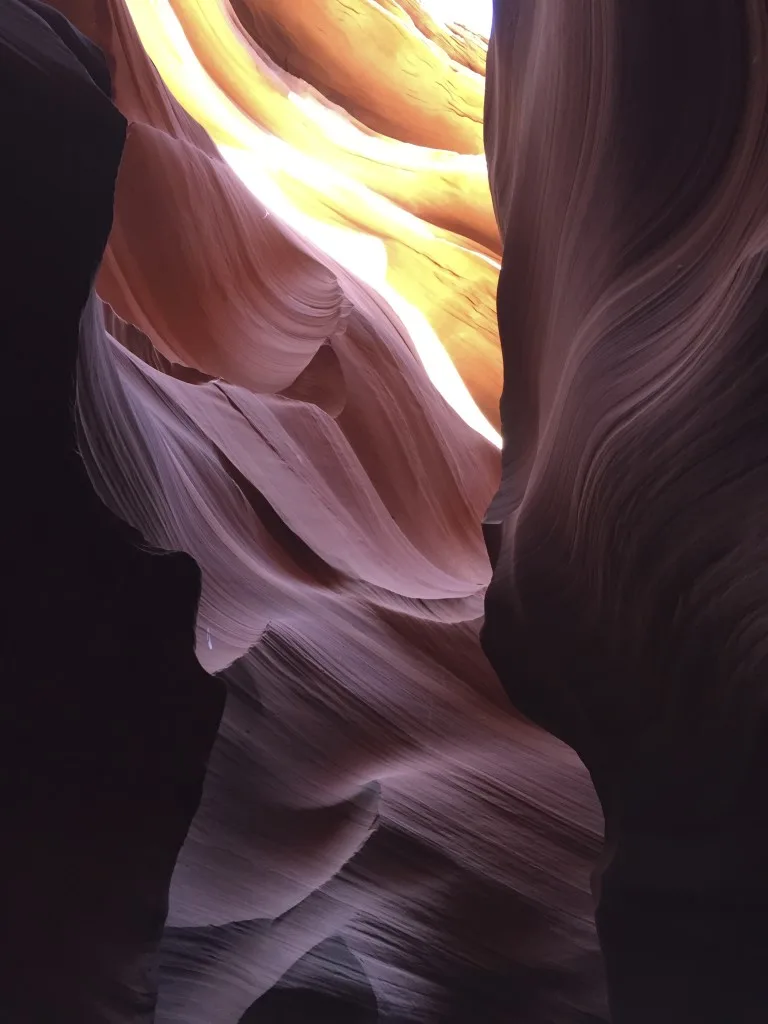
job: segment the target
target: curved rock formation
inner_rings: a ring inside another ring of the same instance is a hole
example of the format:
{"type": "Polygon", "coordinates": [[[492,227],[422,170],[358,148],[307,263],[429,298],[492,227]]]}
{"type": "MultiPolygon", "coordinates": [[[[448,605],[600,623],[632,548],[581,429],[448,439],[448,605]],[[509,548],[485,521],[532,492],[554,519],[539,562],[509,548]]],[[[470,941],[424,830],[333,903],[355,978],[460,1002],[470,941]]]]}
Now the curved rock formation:
{"type": "Polygon", "coordinates": [[[597,881],[599,926],[617,1022],[760,1020],[768,1007],[765,934],[767,842],[764,683],[766,422],[766,168],[768,164],[768,14],[763,0],[618,3],[553,0],[498,5],[488,64],[486,136],[494,202],[505,242],[498,311],[505,364],[503,478],[485,529],[496,568],[487,596],[483,646],[517,708],[576,749],[588,765],[605,811],[607,844],[597,881]]]}
{"type": "MultiPolygon", "coordinates": [[[[60,0],[59,9],[104,50],[128,129],[117,182],[113,229],[82,327],[77,378],[77,457],[71,420],[75,326],[105,235],[124,122],[104,99],[95,111],[75,96],[77,114],[42,120],[41,108],[67,81],[51,72],[42,23],[24,24],[39,100],[12,117],[37,144],[16,149],[13,173],[30,191],[13,202],[31,259],[19,261],[14,281],[25,316],[40,286],[61,318],[25,352],[41,353],[57,411],[52,438],[79,473],[84,463],[99,498],[154,549],[191,554],[203,573],[195,640],[199,662],[226,682],[227,700],[197,814],[176,863],[157,973],[151,970],[170,868],[196,803],[202,765],[220,710],[215,685],[190,659],[192,582],[185,558],[114,546],[97,521],[114,522],[88,491],[91,511],[73,526],[64,510],[50,548],[40,546],[39,590],[49,604],[62,576],[46,569],[71,529],[66,593],[74,595],[55,627],[49,661],[78,641],[68,665],[100,683],[103,657],[126,729],[111,729],[99,687],[84,687],[94,715],[43,758],[41,777],[70,770],[58,749],[81,748],[85,812],[32,804],[30,813],[71,827],[79,842],[71,855],[59,833],[30,861],[45,878],[36,901],[28,894],[34,874],[17,871],[12,926],[27,927],[17,951],[18,1020],[148,1020],[157,993],[156,1020],[226,1024],[259,1017],[293,976],[319,994],[345,969],[383,1019],[409,1021],[606,1019],[587,876],[599,846],[600,816],[586,772],[568,749],[525,722],[509,707],[477,641],[488,567],[479,523],[498,481],[498,454],[440,397],[423,364],[424,336],[442,340],[481,405],[495,400],[492,308],[496,269],[472,193],[482,162],[378,137],[379,167],[410,168],[419,216],[399,205],[397,176],[358,177],[360,140],[375,135],[335,109],[355,134],[355,147],[328,138],[321,158],[299,174],[300,149],[276,150],[278,129],[291,138],[332,106],[318,91],[291,82],[241,34],[256,76],[246,91],[264,105],[244,110],[200,69],[215,63],[192,7],[176,6],[200,60],[191,66],[202,92],[184,92],[180,68],[164,62],[145,9],[131,5],[148,50],[191,111],[182,110],[147,57],[127,10],[118,1],[60,0]],[[455,171],[468,202],[458,209],[463,234],[437,223],[435,180],[455,171]],[[97,915],[84,940],[64,945],[81,890],[64,879],[79,856],[92,876],[83,913],[97,915]],[[113,762],[140,781],[106,813],[98,768],[113,762]],[[68,212],[59,234],[34,212],[35,188],[68,212]],[[78,171],[62,178],[50,152],[63,137],[78,171]],[[71,580],[99,554],[109,579],[84,577],[82,600],[71,580]],[[51,233],[50,261],[32,270],[32,242],[51,233]],[[49,938],[36,947],[40,899],[50,900],[49,938]],[[80,195],[101,202],[99,230],[89,228],[80,195]],[[321,210],[356,230],[318,232],[321,210]],[[387,257],[378,278],[364,263],[384,245],[387,257]],[[131,560],[144,567],[140,588],[126,582],[131,560]],[[105,650],[82,647],[85,622],[105,650]],[[360,273],[336,257],[349,249],[360,273]],[[312,117],[291,96],[310,97],[312,117]],[[320,180],[321,166],[344,177],[320,180]]],[[[17,533],[25,559],[40,532],[24,500],[17,533]]],[[[51,724],[72,684],[42,662],[51,679],[51,724]]],[[[10,607],[5,618],[20,636],[19,657],[34,645],[10,607]]],[[[86,45],[58,19],[58,32],[75,47],[86,45]]],[[[18,721],[40,721],[22,700],[18,721]]],[[[98,89],[80,70],[83,96],[98,89]]],[[[52,486],[41,455],[40,487],[52,486]]],[[[38,743],[18,763],[37,763],[38,743]]],[[[437,44],[409,29],[420,47],[437,44]]]]}
{"type": "MultiPolygon", "coordinates": [[[[225,5],[146,5],[140,2],[130,6],[146,50],[187,110],[205,127],[226,158],[259,199],[258,216],[277,215],[396,305],[435,382],[456,406],[455,391],[463,388],[443,354],[446,350],[484,415],[495,423],[501,379],[494,301],[498,269],[498,236],[489,199],[484,157],[424,149],[372,134],[305,83],[285,73],[240,30],[233,12],[225,5]]],[[[114,3],[113,22],[120,30],[103,29],[97,40],[114,51],[119,91],[121,77],[144,78],[147,59],[137,45],[127,10],[114,3]]],[[[93,21],[82,2],[66,4],[80,24],[93,21]]],[[[435,47],[413,29],[411,38],[417,54],[435,47]]],[[[475,427],[481,423],[465,402],[459,408],[475,427]]],[[[130,237],[131,246],[152,246],[152,240],[130,237]]],[[[141,232],[141,223],[128,218],[128,231],[141,232]]],[[[451,112],[457,133],[462,118],[451,112]]],[[[148,120],[136,110],[136,119],[148,120]]]]}
{"type": "Polygon", "coordinates": [[[0,320],[6,393],[2,402],[5,537],[2,552],[2,672],[4,713],[0,725],[0,799],[4,833],[0,894],[3,953],[0,986],[3,1018],[15,1022],[60,1021],[64,1024],[103,1024],[104,1020],[147,1021],[153,1019],[158,951],[172,870],[199,801],[205,765],[221,715],[224,688],[201,669],[192,648],[201,575],[187,555],[150,553],[97,499],[79,456],[72,412],[80,319],[87,338],[100,305],[91,288],[111,225],[115,181],[125,135],[125,121],[109,101],[109,76],[101,54],[63,18],[37,0],[3,2],[0,20],[0,110],[8,144],[0,171],[5,265],[0,320]]]}
{"type": "MultiPolygon", "coordinates": [[[[326,98],[373,131],[401,141],[431,148],[471,154],[482,152],[484,51],[469,40],[464,48],[417,3],[373,3],[368,0],[354,0],[341,4],[333,0],[313,0],[301,5],[286,5],[277,0],[235,0],[231,8],[255,45],[291,75],[312,85],[326,98]]],[[[211,18],[210,5],[193,4],[203,15],[211,18]]]]}
{"type": "Polygon", "coordinates": [[[210,0],[1,0],[0,98],[7,149],[0,197],[8,261],[1,306],[8,527],[3,558],[4,679],[9,700],[0,743],[3,823],[13,840],[2,872],[3,1011],[10,1021],[215,1023],[316,1019],[334,993],[333,1019],[536,1024],[608,1021],[588,880],[600,847],[602,802],[607,836],[594,887],[615,1024],[762,1021],[766,1010],[766,762],[762,703],[764,368],[768,18],[763,0],[498,0],[487,62],[485,134],[493,207],[479,143],[486,41],[409,0],[210,0]],[[502,255],[497,307],[504,365],[502,481],[492,422],[502,376],[493,299],[502,255]]]}
{"type": "MultiPolygon", "coordinates": [[[[461,991],[498,1020],[515,1013],[569,1016],[601,1005],[600,969],[590,922],[587,874],[600,823],[577,761],[522,723],[505,704],[476,644],[487,567],[478,524],[496,481],[496,454],[437,396],[413,350],[412,340],[382,298],[264,208],[181,116],[152,123],[150,103],[131,127],[118,185],[116,221],[99,286],[111,305],[112,337],[94,334],[82,352],[79,384],[87,463],[101,495],[157,546],[192,552],[203,572],[197,655],[228,681],[229,699],[199,813],[176,868],[164,952],[157,1021],[236,1021],[298,960],[325,938],[340,937],[361,963],[382,1012],[396,1020],[447,1020],[461,991]],[[500,992],[477,982],[494,962],[516,964],[520,982],[500,992]],[[482,841],[457,822],[491,816],[482,841]],[[190,380],[168,361],[190,363],[207,376],[190,380]],[[564,813],[576,833],[566,840],[556,823],[564,813]],[[541,908],[541,870],[550,892],[541,908]],[[126,330],[124,317],[145,331],[126,330]]],[[[123,56],[111,51],[119,82],[123,56]]]]}
{"type": "Polygon", "coordinates": [[[493,290],[502,253],[479,151],[485,43],[438,21],[414,1],[5,0],[0,21],[6,137],[13,141],[2,184],[11,266],[3,308],[7,472],[15,502],[3,561],[11,724],[4,728],[3,815],[17,842],[4,882],[9,955],[3,1006],[14,1020],[217,1023],[274,1019],[298,988],[313,1020],[327,991],[342,988],[362,1021],[607,1021],[587,876],[600,848],[601,820],[590,772],[608,823],[596,891],[615,1022],[760,1019],[767,1004],[761,630],[762,345],[767,21],[763,0],[498,2],[489,55],[485,127],[494,211],[504,240],[498,302],[505,377],[502,481],[486,517],[485,540],[494,563],[482,641],[514,708],[483,658],[478,637],[489,571],[480,522],[499,482],[493,425],[500,375],[493,290]]]}

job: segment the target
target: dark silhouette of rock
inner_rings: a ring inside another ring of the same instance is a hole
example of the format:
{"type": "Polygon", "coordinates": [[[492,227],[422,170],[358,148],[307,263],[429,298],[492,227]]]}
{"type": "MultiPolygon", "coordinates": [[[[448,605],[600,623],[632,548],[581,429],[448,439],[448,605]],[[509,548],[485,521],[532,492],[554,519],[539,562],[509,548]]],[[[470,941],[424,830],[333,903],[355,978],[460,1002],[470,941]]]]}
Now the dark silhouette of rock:
{"type": "Polygon", "coordinates": [[[189,556],[154,554],[97,499],[78,452],[73,410],[79,332],[92,329],[94,279],[111,225],[115,180],[125,135],[125,121],[109,101],[109,74],[101,53],[56,12],[33,0],[2,0],[0,7],[0,119],[5,137],[0,172],[3,268],[0,320],[4,393],[0,411],[3,427],[2,653],[3,716],[0,726],[0,810],[4,830],[0,873],[0,1016],[11,1024],[100,1024],[154,1019],[158,944],[165,919],[171,871],[199,799],[204,769],[223,705],[223,689],[201,669],[194,655],[194,621],[200,586],[199,572],[189,556]]]}
{"type": "Polygon", "coordinates": [[[488,60],[486,139],[495,207],[506,242],[497,302],[505,365],[503,479],[485,526],[495,574],[487,594],[482,644],[516,707],[576,750],[590,771],[606,817],[606,850],[595,874],[597,917],[615,1024],[759,1021],[768,1015],[768,840],[765,707],[768,498],[768,281],[765,270],[768,217],[768,10],[762,0],[644,0],[637,2],[499,0],[488,60]]]}

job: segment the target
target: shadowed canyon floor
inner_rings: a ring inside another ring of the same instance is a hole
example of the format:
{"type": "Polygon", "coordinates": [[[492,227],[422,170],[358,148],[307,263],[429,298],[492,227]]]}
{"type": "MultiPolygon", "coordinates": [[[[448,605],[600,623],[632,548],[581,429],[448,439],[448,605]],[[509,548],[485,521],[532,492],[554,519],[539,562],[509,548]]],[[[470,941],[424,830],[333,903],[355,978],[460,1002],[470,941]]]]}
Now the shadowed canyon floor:
{"type": "Polygon", "coordinates": [[[10,706],[0,745],[4,819],[13,842],[3,874],[3,1004],[10,1022],[209,1024],[312,1021],[573,1024],[764,1020],[766,832],[762,710],[764,359],[768,14],[759,0],[497,0],[491,42],[410,0],[220,0],[0,0],[0,102],[8,145],[1,191],[8,263],[2,304],[9,523],[3,557],[4,682],[10,706]]]}

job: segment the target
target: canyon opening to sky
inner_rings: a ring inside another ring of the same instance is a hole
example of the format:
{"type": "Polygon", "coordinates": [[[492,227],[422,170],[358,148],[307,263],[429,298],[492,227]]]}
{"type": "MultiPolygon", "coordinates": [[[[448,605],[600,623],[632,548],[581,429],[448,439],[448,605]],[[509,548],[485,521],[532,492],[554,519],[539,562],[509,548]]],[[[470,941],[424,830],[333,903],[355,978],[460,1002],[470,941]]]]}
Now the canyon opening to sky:
{"type": "Polygon", "coordinates": [[[1,192],[7,260],[2,301],[7,534],[3,554],[4,693],[0,777],[8,863],[0,872],[5,959],[0,971],[0,1015],[11,1024],[471,1024],[747,1024],[768,1018],[768,822],[765,691],[768,320],[768,7],[754,0],[0,0],[0,101],[6,144],[1,192]]]}

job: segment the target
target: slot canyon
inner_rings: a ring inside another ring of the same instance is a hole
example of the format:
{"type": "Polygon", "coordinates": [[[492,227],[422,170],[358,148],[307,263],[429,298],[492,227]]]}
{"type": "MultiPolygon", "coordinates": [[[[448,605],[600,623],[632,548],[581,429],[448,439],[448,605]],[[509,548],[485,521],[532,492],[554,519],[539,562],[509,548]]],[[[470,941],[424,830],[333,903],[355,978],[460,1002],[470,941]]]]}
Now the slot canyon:
{"type": "Polygon", "coordinates": [[[768,667],[768,2],[753,0],[0,0],[2,299],[4,457],[2,815],[0,1021],[27,1024],[754,1024],[768,1020],[768,741],[764,700],[768,667]]]}

